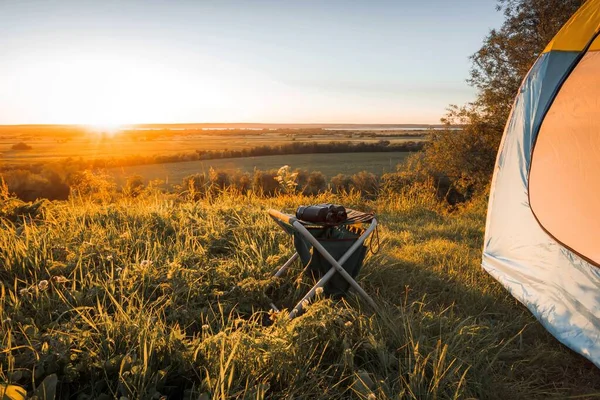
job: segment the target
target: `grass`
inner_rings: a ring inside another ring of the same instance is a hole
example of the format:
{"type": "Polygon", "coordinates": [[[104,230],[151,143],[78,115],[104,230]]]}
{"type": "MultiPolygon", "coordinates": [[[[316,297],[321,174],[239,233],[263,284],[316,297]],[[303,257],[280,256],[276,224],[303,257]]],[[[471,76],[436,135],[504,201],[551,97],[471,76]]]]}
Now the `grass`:
{"type": "Polygon", "coordinates": [[[376,137],[353,135],[349,137],[347,133],[327,132],[317,135],[272,132],[251,134],[233,134],[197,133],[178,136],[168,132],[151,140],[140,138],[135,140],[123,133],[113,137],[88,133],[61,136],[62,131],[38,132],[34,130],[25,134],[11,133],[10,127],[0,127],[0,155],[4,164],[16,165],[23,164],[56,162],[70,157],[77,159],[109,159],[118,154],[120,158],[139,156],[171,155],[192,152],[196,150],[239,150],[262,146],[268,146],[304,142],[328,143],[332,141],[373,143],[383,139],[395,144],[411,141],[426,141],[426,136],[416,136],[410,132],[379,132],[376,137]],[[32,148],[29,150],[13,150],[12,146],[22,141],[32,148]]]}
{"type": "Polygon", "coordinates": [[[328,193],[315,197],[289,196],[267,199],[226,193],[195,202],[175,195],[150,191],[134,199],[112,195],[110,199],[79,199],[29,204],[6,198],[0,205],[0,380],[25,388],[30,396],[44,388],[58,398],[105,399],[124,397],[149,399],[302,398],[402,398],[425,399],[475,398],[508,399],[591,397],[600,393],[599,372],[593,365],[556,342],[525,309],[479,267],[486,205],[483,199],[451,211],[440,205],[428,191],[408,187],[404,192],[369,201],[354,194],[338,197],[328,193]],[[293,210],[298,204],[332,201],[377,212],[381,225],[381,250],[367,259],[359,281],[382,308],[376,315],[353,296],[338,302],[319,297],[302,316],[291,321],[267,310],[270,302],[289,308],[307,288],[307,282],[294,278],[278,280],[269,276],[292,252],[289,238],[267,217],[266,208],[293,210]]]}
{"type": "Polygon", "coordinates": [[[321,171],[326,177],[330,178],[340,173],[351,175],[365,170],[378,175],[388,172],[395,172],[397,164],[401,163],[412,153],[406,152],[377,152],[373,153],[303,154],[238,158],[145,165],[115,168],[108,169],[107,172],[113,176],[119,185],[123,184],[129,176],[139,175],[148,180],[160,179],[170,183],[180,183],[184,177],[200,172],[208,172],[211,167],[219,171],[238,170],[251,172],[255,169],[264,170],[277,169],[284,165],[289,165],[294,168],[305,169],[313,171],[321,171]]]}

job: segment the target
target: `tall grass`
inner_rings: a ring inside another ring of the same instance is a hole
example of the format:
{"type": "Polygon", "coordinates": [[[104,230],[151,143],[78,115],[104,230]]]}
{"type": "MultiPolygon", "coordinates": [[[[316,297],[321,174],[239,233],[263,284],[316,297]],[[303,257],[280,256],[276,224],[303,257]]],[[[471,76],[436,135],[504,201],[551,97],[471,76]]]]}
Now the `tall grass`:
{"type": "Polygon", "coordinates": [[[151,399],[168,398],[202,399],[249,398],[411,398],[415,399],[564,397],[600,393],[599,373],[592,365],[560,345],[479,266],[485,211],[483,199],[450,211],[436,201],[435,195],[419,187],[407,187],[403,192],[366,200],[356,193],[337,195],[326,193],[316,196],[286,195],[267,199],[224,192],[199,200],[149,190],[136,197],[89,198],[80,196],[61,202],[25,203],[3,196],[0,211],[0,381],[23,387],[32,395],[49,388],[55,391],[55,398],[106,399],[123,397],[151,399]],[[283,280],[270,275],[293,251],[290,240],[267,216],[266,208],[293,210],[297,205],[333,201],[361,209],[376,210],[380,221],[381,251],[368,257],[359,281],[382,307],[376,315],[353,296],[339,301],[318,297],[299,318],[289,321],[281,314],[268,311],[270,302],[288,308],[304,294],[310,284],[295,273],[283,280]]]}

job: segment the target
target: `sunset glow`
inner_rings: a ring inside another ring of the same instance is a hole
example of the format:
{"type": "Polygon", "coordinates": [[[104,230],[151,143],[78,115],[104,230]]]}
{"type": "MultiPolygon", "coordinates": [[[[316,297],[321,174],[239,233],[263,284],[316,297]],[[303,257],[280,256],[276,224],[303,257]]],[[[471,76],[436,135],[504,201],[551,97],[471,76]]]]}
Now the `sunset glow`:
{"type": "Polygon", "coordinates": [[[326,123],[437,123],[449,103],[461,103],[472,100],[475,92],[466,82],[470,54],[477,50],[482,32],[495,25],[501,16],[493,12],[494,0],[456,4],[441,1],[424,20],[421,8],[410,2],[383,3],[373,6],[369,2],[348,4],[340,1],[278,2],[269,1],[245,2],[228,1],[220,2],[83,2],[67,0],[59,2],[0,2],[0,88],[0,124],[72,124],[105,125],[141,123],[232,122],[326,123]],[[477,14],[471,24],[456,26],[459,18],[468,19],[469,14],[477,14]],[[439,47],[441,36],[450,44],[439,47]]]}

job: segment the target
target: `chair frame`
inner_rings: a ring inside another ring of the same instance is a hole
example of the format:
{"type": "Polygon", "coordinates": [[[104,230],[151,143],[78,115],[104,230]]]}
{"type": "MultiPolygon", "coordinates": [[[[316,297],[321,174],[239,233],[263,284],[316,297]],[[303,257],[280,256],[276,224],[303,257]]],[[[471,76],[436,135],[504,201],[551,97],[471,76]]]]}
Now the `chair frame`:
{"type": "MultiPolygon", "coordinates": [[[[332,266],[316,283],[309,291],[296,305],[288,315],[289,319],[296,317],[302,310],[304,303],[311,300],[315,295],[318,288],[323,288],[336,272],[340,274],[373,309],[377,311],[377,306],[375,302],[343,267],[343,265],[352,255],[356,251],[360,248],[373,232],[377,226],[377,221],[374,217],[370,224],[352,246],[337,260],[333,257],[297,218],[280,212],[275,210],[268,210],[271,217],[280,225],[279,219],[288,222],[299,233],[307,240],[311,243],[315,250],[319,252],[332,266]]],[[[292,264],[300,256],[296,251],[274,274],[275,277],[280,277],[284,275],[292,264]]],[[[279,311],[272,303],[271,306],[274,310],[279,311]]]]}

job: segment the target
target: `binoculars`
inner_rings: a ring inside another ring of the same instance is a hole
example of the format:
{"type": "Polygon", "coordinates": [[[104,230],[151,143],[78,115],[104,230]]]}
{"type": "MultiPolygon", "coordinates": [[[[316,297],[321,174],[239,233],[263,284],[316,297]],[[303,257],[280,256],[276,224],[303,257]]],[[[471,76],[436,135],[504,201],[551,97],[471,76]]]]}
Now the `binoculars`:
{"type": "Polygon", "coordinates": [[[334,224],[344,222],[347,218],[347,213],[345,208],[341,205],[327,204],[318,204],[320,205],[306,206],[300,206],[296,211],[296,217],[303,221],[317,223],[321,223],[334,224]]]}

